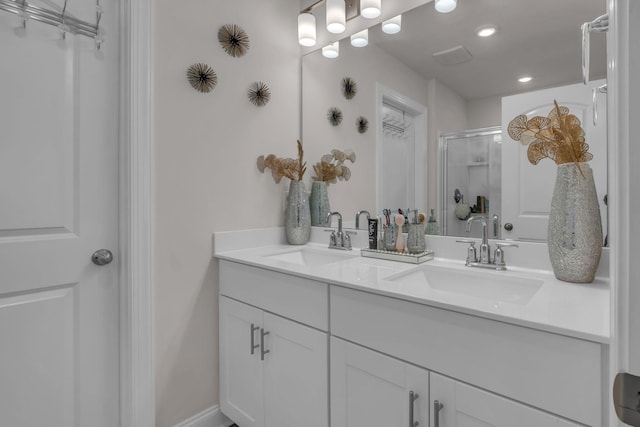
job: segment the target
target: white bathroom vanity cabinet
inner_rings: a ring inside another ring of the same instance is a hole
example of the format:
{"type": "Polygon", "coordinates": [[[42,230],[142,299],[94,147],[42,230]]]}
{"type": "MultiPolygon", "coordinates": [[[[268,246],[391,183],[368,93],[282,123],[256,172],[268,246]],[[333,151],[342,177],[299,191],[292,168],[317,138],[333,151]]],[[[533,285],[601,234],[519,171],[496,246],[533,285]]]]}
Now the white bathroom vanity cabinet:
{"type": "Polygon", "coordinates": [[[515,304],[483,301],[438,293],[388,279],[421,268],[444,268],[448,261],[432,260],[424,267],[348,255],[338,261],[328,258],[337,256],[324,247],[298,248],[277,245],[218,253],[220,286],[220,410],[241,427],[370,427],[409,426],[454,427],[536,427],[603,426],[608,416],[602,391],[607,380],[608,287],[602,283],[581,287],[556,281],[551,274],[537,274],[543,284],[527,303],[515,304]],[[577,322],[586,326],[573,329],[563,319],[574,323],[578,316],[597,316],[601,321],[577,322]],[[317,252],[315,257],[273,256],[272,253],[317,252]],[[557,319],[545,324],[540,319],[557,319]],[[314,265],[315,260],[322,260],[323,265],[314,265]],[[573,304],[576,311],[566,313],[573,304]]]}

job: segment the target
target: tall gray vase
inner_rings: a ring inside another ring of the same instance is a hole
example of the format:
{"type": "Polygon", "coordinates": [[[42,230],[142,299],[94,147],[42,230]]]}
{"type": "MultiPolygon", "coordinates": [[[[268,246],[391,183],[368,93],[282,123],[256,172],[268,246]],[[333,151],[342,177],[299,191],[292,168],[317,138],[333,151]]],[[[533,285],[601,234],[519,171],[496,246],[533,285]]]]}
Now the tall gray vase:
{"type": "Polygon", "coordinates": [[[294,245],[302,245],[307,243],[310,239],[311,227],[311,219],[309,201],[304,182],[295,180],[291,180],[290,184],[285,217],[285,230],[288,243],[294,245]]]}
{"type": "Polygon", "coordinates": [[[310,199],[311,219],[311,226],[323,226],[328,227],[331,223],[327,216],[330,211],[330,206],[326,182],[318,181],[313,181],[312,186],[310,199]]]}
{"type": "Polygon", "coordinates": [[[555,276],[560,280],[577,283],[589,283],[593,281],[599,264],[603,242],[602,226],[598,201],[592,171],[588,163],[579,163],[579,169],[574,162],[558,165],[556,180],[549,217],[548,234],[548,249],[555,276]]]}

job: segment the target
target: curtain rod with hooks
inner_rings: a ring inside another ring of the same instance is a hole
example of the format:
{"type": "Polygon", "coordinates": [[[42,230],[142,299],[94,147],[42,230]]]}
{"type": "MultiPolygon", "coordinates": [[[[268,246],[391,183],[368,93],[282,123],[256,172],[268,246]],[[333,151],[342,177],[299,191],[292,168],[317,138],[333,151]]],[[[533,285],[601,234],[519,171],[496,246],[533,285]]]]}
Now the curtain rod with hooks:
{"type": "Polygon", "coordinates": [[[64,30],[72,34],[76,34],[94,38],[98,44],[99,27],[102,11],[99,5],[97,5],[96,20],[96,24],[91,24],[87,22],[68,15],[64,12],[60,13],[42,8],[29,4],[25,1],[7,0],[0,0],[0,9],[20,16],[25,19],[30,19],[54,26],[59,27],[64,26],[64,30]]]}

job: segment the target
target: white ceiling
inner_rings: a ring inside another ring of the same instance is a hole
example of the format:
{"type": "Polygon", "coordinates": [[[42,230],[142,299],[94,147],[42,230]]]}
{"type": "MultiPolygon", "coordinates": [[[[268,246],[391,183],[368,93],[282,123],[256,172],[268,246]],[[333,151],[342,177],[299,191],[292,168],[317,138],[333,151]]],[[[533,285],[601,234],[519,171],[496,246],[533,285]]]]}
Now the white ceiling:
{"type": "MultiPolygon", "coordinates": [[[[369,44],[378,46],[428,79],[435,78],[454,90],[467,100],[495,96],[500,96],[581,81],[581,24],[606,13],[605,0],[458,0],[458,8],[449,14],[438,14],[430,2],[403,14],[402,31],[395,35],[383,34],[378,24],[369,30],[369,44]],[[432,58],[432,53],[463,45],[472,55],[471,60],[457,65],[442,65],[432,58]],[[498,25],[498,33],[488,38],[476,37],[475,28],[487,24],[498,25]],[[531,75],[534,79],[526,85],[517,82],[517,78],[525,74],[531,75]]],[[[591,78],[606,77],[606,33],[593,33],[591,37],[591,78]]],[[[383,9],[397,9],[407,0],[382,0],[383,9]]],[[[356,32],[359,28],[348,25],[347,35],[356,32]]],[[[317,9],[316,16],[325,13],[322,7],[317,9]]],[[[317,19],[320,26],[324,19],[317,19]]]]}

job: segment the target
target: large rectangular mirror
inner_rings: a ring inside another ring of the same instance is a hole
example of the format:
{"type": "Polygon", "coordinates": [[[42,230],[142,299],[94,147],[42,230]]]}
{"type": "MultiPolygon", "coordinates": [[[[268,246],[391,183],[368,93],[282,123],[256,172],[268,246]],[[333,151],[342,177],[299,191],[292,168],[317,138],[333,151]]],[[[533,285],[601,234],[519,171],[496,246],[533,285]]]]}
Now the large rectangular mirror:
{"type": "MultiPolygon", "coordinates": [[[[514,112],[547,115],[545,109],[557,97],[582,119],[594,157],[592,167],[596,176],[598,195],[602,200],[606,193],[606,136],[590,139],[592,115],[591,90],[606,82],[606,33],[592,33],[590,53],[590,85],[581,86],[581,24],[606,13],[605,0],[553,0],[525,1],[472,0],[459,2],[456,10],[448,14],[437,13],[430,1],[402,14],[401,31],[396,34],[385,34],[379,21],[368,29],[368,46],[352,47],[348,30],[339,40],[339,56],[333,60],[323,57],[320,45],[317,50],[305,53],[302,62],[302,134],[307,161],[314,162],[333,148],[352,148],[357,154],[350,181],[329,186],[329,195],[333,209],[341,211],[347,220],[360,209],[378,213],[383,208],[416,208],[425,212],[435,208],[439,224],[458,221],[444,216],[454,215],[453,196],[445,187],[441,137],[492,127],[504,127],[506,116],[514,112]],[[357,94],[348,100],[343,93],[343,79],[348,77],[356,84],[357,94]],[[588,100],[585,105],[563,95],[580,87],[588,100]],[[343,120],[336,127],[326,117],[333,107],[340,111],[343,120]],[[489,37],[478,37],[477,31],[488,25],[496,26],[497,32],[489,37]],[[533,78],[524,84],[517,80],[527,74],[533,78]]],[[[475,162],[472,181],[476,184],[476,175],[496,176],[490,167],[501,167],[502,182],[518,182],[506,197],[502,189],[492,188],[491,198],[470,187],[460,189],[471,208],[481,199],[493,210],[484,212],[488,217],[499,216],[496,238],[541,240],[545,237],[528,231],[516,221],[518,216],[543,217],[549,203],[554,181],[530,178],[555,176],[555,165],[549,159],[536,166],[521,163],[523,148],[503,135],[501,145],[517,152],[514,161],[497,161],[475,162]],[[516,232],[506,232],[504,225],[515,224],[516,232]],[[514,192],[527,195],[525,204],[522,197],[514,197],[514,192]],[[480,163],[484,163],[488,170],[480,172],[480,163]],[[532,198],[539,193],[543,194],[540,200],[532,198]],[[521,168],[514,172],[513,162],[521,168]],[[542,207],[538,211],[529,206],[542,207]]],[[[600,95],[599,129],[606,129],[605,99],[600,95]]],[[[448,235],[469,235],[457,224],[447,228],[448,235]]],[[[606,231],[606,206],[602,203],[604,226],[606,231]]],[[[383,13],[386,4],[395,4],[398,0],[383,0],[383,13]]]]}

